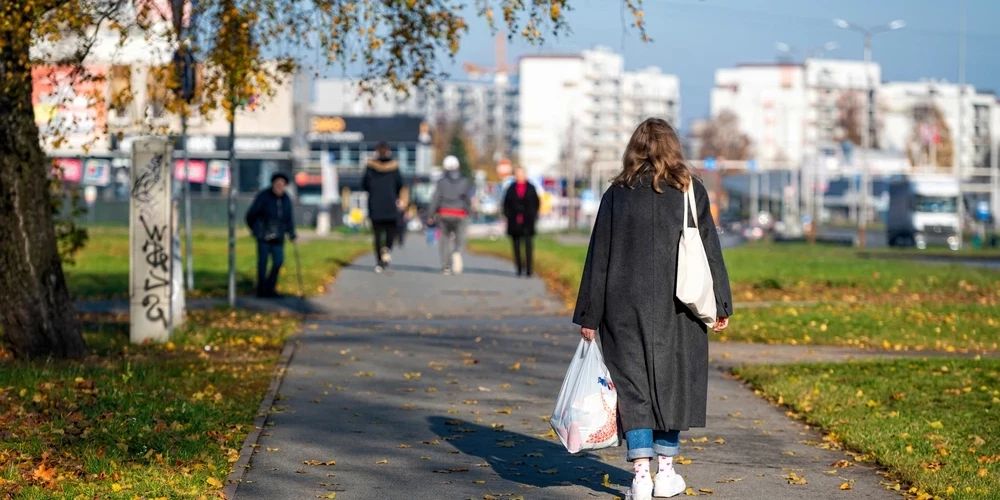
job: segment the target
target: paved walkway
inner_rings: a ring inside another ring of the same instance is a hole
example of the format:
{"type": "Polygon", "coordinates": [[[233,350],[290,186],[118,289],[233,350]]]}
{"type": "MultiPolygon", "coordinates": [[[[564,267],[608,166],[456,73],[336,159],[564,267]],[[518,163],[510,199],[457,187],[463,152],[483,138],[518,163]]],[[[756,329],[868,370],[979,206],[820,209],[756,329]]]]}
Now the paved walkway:
{"type": "MultiPolygon", "coordinates": [[[[319,300],[316,308],[334,312],[330,319],[313,319],[303,331],[243,484],[237,490],[237,499],[322,499],[334,492],[337,499],[459,499],[508,498],[540,499],[623,498],[630,476],[622,447],[571,457],[551,435],[546,421],[579,335],[566,317],[550,315],[562,306],[548,297],[541,282],[505,275],[510,265],[495,259],[470,257],[466,276],[446,277],[436,273],[436,254],[420,243],[395,254],[394,273],[374,275],[371,256],[342,271],[329,295],[319,300]]],[[[835,469],[830,464],[846,458],[843,453],[812,446],[821,436],[790,419],[719,370],[711,370],[708,427],[683,434],[682,456],[692,463],[676,466],[694,490],[709,489],[720,499],[783,499],[900,498],[884,490],[875,471],[865,466],[835,469]],[[785,477],[792,472],[807,479],[807,485],[790,485],[785,477]],[[851,492],[838,490],[845,481],[855,481],[851,492]]]]}

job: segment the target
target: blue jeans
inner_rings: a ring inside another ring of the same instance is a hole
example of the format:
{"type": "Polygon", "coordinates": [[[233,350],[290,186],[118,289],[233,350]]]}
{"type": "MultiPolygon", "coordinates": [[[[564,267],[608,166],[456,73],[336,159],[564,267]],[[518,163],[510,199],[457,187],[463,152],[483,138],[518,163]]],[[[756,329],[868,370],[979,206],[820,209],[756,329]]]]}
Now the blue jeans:
{"type": "Polygon", "coordinates": [[[680,451],[680,430],[663,431],[648,429],[634,429],[626,433],[627,446],[628,450],[626,457],[629,462],[637,459],[652,458],[656,455],[675,457],[680,451]]]}
{"type": "Polygon", "coordinates": [[[276,294],[276,286],[279,272],[284,260],[284,242],[282,241],[272,243],[264,241],[258,240],[257,292],[259,296],[268,296],[276,294]],[[272,265],[268,272],[268,263],[269,257],[272,265]]]}

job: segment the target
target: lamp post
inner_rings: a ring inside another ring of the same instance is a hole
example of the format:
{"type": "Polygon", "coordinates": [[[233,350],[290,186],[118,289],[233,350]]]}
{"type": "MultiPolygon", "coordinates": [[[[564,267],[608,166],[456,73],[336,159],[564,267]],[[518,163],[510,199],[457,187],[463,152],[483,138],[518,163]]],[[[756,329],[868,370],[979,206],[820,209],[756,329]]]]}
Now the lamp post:
{"type": "Polygon", "coordinates": [[[839,44],[833,40],[824,44],[804,50],[799,49],[789,44],[782,42],[776,42],[776,50],[785,54],[799,54],[805,59],[816,57],[821,57],[826,52],[834,51],[839,48],[839,44]]]}
{"type": "Polygon", "coordinates": [[[865,110],[863,122],[861,155],[862,163],[862,185],[860,197],[860,207],[858,221],[858,245],[862,250],[866,246],[869,197],[871,189],[871,179],[870,166],[868,162],[868,151],[870,144],[873,82],[871,81],[870,64],[872,59],[871,50],[871,41],[873,36],[879,33],[901,29],[906,26],[904,20],[896,20],[884,25],[866,28],[842,19],[834,19],[835,26],[857,32],[864,36],[864,55],[866,83],[866,97],[865,110]]]}
{"type": "MultiPolygon", "coordinates": [[[[805,153],[799,159],[798,165],[792,172],[792,184],[795,190],[795,197],[793,214],[795,227],[799,227],[802,222],[802,206],[804,202],[807,208],[804,212],[809,215],[811,227],[815,227],[816,221],[813,215],[813,191],[815,183],[811,175],[803,175],[811,172],[804,172],[805,162],[805,153]]],[[[803,50],[783,42],[777,42],[775,46],[778,51],[785,54],[799,54],[804,62],[813,57],[821,57],[827,52],[837,50],[840,45],[834,41],[830,41],[823,44],[803,50]]],[[[789,152],[791,148],[789,143],[786,147],[789,152]]],[[[810,239],[814,233],[810,232],[810,239]]]]}

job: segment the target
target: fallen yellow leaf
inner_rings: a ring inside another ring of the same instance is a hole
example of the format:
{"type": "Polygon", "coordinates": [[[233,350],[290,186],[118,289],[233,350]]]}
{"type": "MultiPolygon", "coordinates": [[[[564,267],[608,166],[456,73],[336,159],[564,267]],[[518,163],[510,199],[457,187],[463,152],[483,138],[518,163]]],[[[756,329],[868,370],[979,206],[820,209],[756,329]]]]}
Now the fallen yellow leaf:
{"type": "Polygon", "coordinates": [[[839,488],[841,490],[850,490],[852,489],[852,485],[850,483],[844,482],[846,483],[842,483],[839,488]]]}
{"type": "Polygon", "coordinates": [[[219,489],[218,488],[223,488],[223,483],[219,480],[213,477],[210,477],[206,479],[206,483],[213,488],[219,489]]]}

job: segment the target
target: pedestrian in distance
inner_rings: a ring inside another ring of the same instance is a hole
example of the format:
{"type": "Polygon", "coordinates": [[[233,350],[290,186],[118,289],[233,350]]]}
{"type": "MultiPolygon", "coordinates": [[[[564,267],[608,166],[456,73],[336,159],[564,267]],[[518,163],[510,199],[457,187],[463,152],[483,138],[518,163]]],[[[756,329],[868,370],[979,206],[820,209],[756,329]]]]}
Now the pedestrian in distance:
{"type": "Polygon", "coordinates": [[[403,187],[403,180],[398,168],[398,163],[392,156],[391,150],[387,144],[381,143],[376,147],[375,157],[368,160],[362,183],[362,189],[368,193],[368,211],[374,234],[374,248],[376,260],[375,272],[382,273],[391,261],[391,251],[395,240],[399,214],[399,195],[403,187]]]}
{"type": "Polygon", "coordinates": [[[246,214],[246,223],[257,241],[257,250],[258,258],[256,295],[263,298],[278,297],[276,289],[279,273],[284,261],[284,245],[286,233],[293,242],[297,237],[294,224],[292,201],[285,191],[290,179],[284,173],[275,173],[271,179],[271,186],[258,193],[246,214]],[[268,271],[269,259],[271,265],[268,271]]]}
{"type": "Polygon", "coordinates": [[[507,222],[507,234],[512,239],[514,260],[518,276],[526,275],[530,278],[533,274],[533,241],[540,204],[539,198],[536,190],[532,184],[528,182],[526,173],[523,168],[518,168],[515,172],[515,181],[507,190],[504,197],[503,212],[507,222]]]}
{"type": "Polygon", "coordinates": [[[446,173],[437,183],[429,211],[431,219],[440,231],[439,249],[442,271],[446,275],[463,273],[463,258],[462,253],[464,246],[467,221],[471,211],[472,195],[472,182],[461,174],[459,160],[454,156],[448,156],[442,161],[446,173]]]}
{"type": "Polygon", "coordinates": [[[708,361],[708,324],[676,298],[679,246],[684,227],[698,227],[715,291],[716,320],[711,325],[716,333],[726,328],[733,310],[729,280],[705,187],[686,166],[677,134],[665,120],[651,118],[642,123],[633,134],[623,156],[622,170],[602,199],[590,243],[573,320],[585,340],[599,338],[610,375],[617,388],[619,431],[627,442],[627,458],[633,465],[635,473],[630,496],[634,500],[677,496],[686,490],[684,479],[672,468],[672,460],[680,451],[680,432],[706,424],[708,361]],[[693,189],[692,217],[685,220],[688,192],[693,189]],[[651,478],[650,459],[658,455],[656,479],[651,478]]]}

